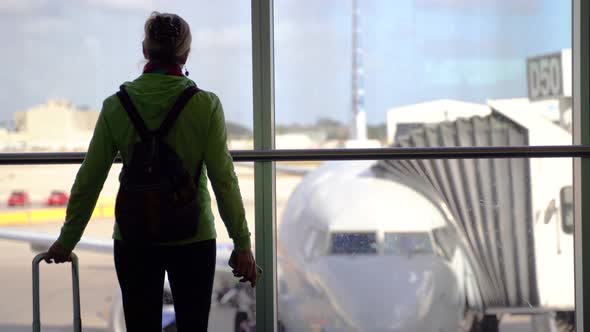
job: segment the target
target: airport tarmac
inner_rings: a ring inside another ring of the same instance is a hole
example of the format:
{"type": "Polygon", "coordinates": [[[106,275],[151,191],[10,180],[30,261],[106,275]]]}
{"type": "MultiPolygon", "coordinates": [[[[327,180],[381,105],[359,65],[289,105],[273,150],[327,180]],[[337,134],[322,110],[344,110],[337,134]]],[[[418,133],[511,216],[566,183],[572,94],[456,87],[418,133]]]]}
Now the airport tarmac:
{"type": "MultiPolygon", "coordinates": [[[[28,244],[0,240],[0,265],[2,269],[0,276],[0,332],[13,332],[30,331],[32,315],[31,302],[31,259],[35,254],[28,244]]],[[[79,252],[82,307],[82,318],[85,331],[100,332],[107,332],[109,311],[117,292],[117,284],[112,255],[83,252],[79,252]]],[[[45,192],[56,189],[69,190],[78,166],[22,166],[18,171],[14,168],[0,167],[0,192],[1,206],[5,208],[5,198],[10,190],[17,189],[29,190],[32,198],[42,198],[45,192]]],[[[62,265],[58,266],[53,265],[41,267],[41,302],[43,331],[71,331],[71,288],[69,267],[62,265]]],[[[246,209],[250,230],[254,232],[254,192],[253,171],[251,167],[237,167],[237,171],[246,209]]],[[[230,308],[218,306],[214,304],[212,308],[209,331],[221,332],[232,331],[233,327],[234,311],[230,308]]],[[[280,216],[290,194],[300,180],[301,176],[278,175],[277,184],[277,214],[280,224],[280,216]]],[[[113,219],[95,219],[89,223],[84,236],[110,239],[113,225],[113,219]]],[[[526,332],[531,331],[528,317],[504,317],[501,331],[526,332]]],[[[62,222],[10,226],[24,230],[57,234],[62,222]]],[[[102,196],[107,199],[116,193],[118,165],[115,165],[105,185],[102,196]]],[[[230,242],[214,206],[219,242],[230,242]]]]}
{"type": "MultiPolygon", "coordinates": [[[[2,287],[0,299],[0,332],[19,332],[30,331],[32,318],[31,285],[31,260],[34,254],[28,244],[0,240],[0,265],[2,269],[0,280],[2,287]]],[[[114,270],[113,259],[111,255],[83,252],[79,252],[82,313],[82,318],[85,331],[108,332],[108,314],[118,286],[114,270]]],[[[41,316],[44,331],[59,332],[71,331],[71,288],[69,267],[65,265],[42,265],[41,272],[41,316]]],[[[213,304],[210,321],[210,331],[219,332],[232,331],[234,312],[231,308],[223,307],[213,304]]],[[[528,317],[505,317],[502,326],[501,332],[530,332],[528,317]]],[[[94,237],[109,237],[112,229],[113,220],[94,220],[89,224],[85,234],[94,237]]],[[[21,229],[51,233],[58,233],[60,224],[55,223],[21,227],[21,229]]]]}
{"type": "MultiPolygon", "coordinates": [[[[32,314],[31,307],[31,267],[30,262],[34,254],[28,245],[7,241],[0,241],[0,265],[3,271],[0,275],[0,284],[3,285],[0,300],[0,332],[19,332],[30,331],[32,314]]],[[[82,312],[84,331],[108,332],[108,312],[116,292],[117,282],[111,255],[79,252],[82,312]]],[[[66,265],[42,266],[41,273],[41,299],[43,331],[52,332],[71,331],[71,289],[69,269],[66,265]]],[[[218,306],[213,304],[210,321],[210,331],[223,332],[232,330],[234,313],[232,309],[218,306]]],[[[531,332],[527,317],[506,317],[501,328],[503,332],[531,332]]],[[[97,220],[88,225],[87,234],[94,236],[108,236],[112,225],[111,220],[97,220]]],[[[60,225],[54,224],[26,227],[33,230],[53,233],[58,231],[60,225]]]]}

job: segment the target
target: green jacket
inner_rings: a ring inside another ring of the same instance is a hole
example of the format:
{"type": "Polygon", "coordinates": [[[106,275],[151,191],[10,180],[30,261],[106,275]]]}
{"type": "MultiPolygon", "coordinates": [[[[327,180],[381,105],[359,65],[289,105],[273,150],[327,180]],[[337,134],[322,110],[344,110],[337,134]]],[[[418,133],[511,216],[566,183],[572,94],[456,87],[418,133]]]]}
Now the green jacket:
{"type": "MultiPolygon", "coordinates": [[[[227,148],[224,116],[221,103],[214,93],[202,91],[192,97],[180,115],[165,140],[173,147],[183,162],[186,169],[195,174],[200,161],[204,160],[204,168],[198,186],[201,211],[198,233],[186,240],[162,244],[183,244],[212,239],[216,237],[210,197],[207,187],[207,174],[210,180],[217,199],[220,214],[236,249],[251,249],[250,237],[237,178],[234,171],[232,158],[227,148]]],[[[115,94],[104,100],[88,150],[86,157],[79,170],[72,188],[66,212],[66,219],[57,242],[71,251],[79,241],[95,207],[98,197],[116,155],[119,151],[124,161],[129,160],[129,147],[139,139],[134,128],[115,94]]],[[[176,99],[185,88],[194,83],[186,77],[167,75],[156,73],[141,74],[134,82],[125,82],[126,89],[147,127],[152,130],[158,128],[176,99]]],[[[113,238],[123,240],[115,222],[113,238]]]]}

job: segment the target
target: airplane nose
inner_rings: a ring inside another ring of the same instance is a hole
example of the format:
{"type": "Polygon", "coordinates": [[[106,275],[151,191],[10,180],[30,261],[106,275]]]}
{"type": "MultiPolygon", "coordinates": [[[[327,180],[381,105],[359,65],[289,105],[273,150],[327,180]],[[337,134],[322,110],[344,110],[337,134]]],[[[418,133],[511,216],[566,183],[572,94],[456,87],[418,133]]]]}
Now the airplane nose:
{"type": "Polygon", "coordinates": [[[427,321],[435,295],[434,264],[431,259],[410,259],[399,257],[366,257],[360,259],[353,257],[343,257],[323,264],[322,283],[329,301],[335,308],[354,328],[364,332],[391,331],[427,331],[421,322],[427,321]]]}

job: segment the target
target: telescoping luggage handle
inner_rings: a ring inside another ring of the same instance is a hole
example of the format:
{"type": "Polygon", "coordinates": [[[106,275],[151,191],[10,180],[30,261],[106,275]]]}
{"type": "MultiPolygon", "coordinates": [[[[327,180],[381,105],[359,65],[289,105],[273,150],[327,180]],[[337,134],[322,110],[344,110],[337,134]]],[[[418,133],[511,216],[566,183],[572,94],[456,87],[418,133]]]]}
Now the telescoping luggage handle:
{"type": "MultiPolygon", "coordinates": [[[[39,284],[39,263],[44,260],[45,253],[41,253],[34,257],[32,264],[33,272],[32,278],[33,282],[33,332],[40,332],[41,325],[40,322],[40,307],[39,284]]],[[[73,322],[74,332],[81,332],[82,330],[81,322],[80,305],[79,280],[78,267],[78,257],[73,253],[71,253],[72,282],[73,290],[73,322]]]]}

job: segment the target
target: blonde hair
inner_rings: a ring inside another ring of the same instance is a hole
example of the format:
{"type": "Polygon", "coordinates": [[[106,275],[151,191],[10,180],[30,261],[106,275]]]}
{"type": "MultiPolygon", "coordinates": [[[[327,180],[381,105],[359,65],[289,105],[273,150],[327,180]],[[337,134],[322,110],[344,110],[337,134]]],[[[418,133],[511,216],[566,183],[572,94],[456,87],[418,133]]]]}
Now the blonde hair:
{"type": "Polygon", "coordinates": [[[178,15],[169,13],[161,13],[154,11],[146,21],[144,28],[145,34],[143,44],[148,59],[151,60],[169,63],[176,63],[181,64],[181,60],[189,54],[192,38],[190,28],[187,22],[178,15]]]}

